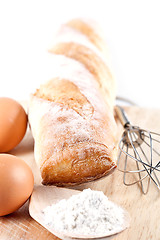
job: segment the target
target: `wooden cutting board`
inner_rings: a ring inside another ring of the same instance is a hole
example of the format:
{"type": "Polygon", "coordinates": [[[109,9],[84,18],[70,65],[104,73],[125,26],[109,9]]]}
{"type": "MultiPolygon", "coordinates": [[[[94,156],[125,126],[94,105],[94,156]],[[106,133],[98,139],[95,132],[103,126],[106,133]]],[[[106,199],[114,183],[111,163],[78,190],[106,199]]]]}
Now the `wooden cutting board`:
{"type": "MultiPolygon", "coordinates": [[[[115,236],[114,240],[152,240],[160,240],[160,193],[155,186],[151,183],[150,189],[147,195],[142,194],[137,184],[132,186],[128,187],[123,184],[123,174],[116,169],[112,174],[98,181],[93,182],[76,187],[74,188],[80,190],[90,187],[90,188],[96,190],[102,190],[107,195],[109,199],[124,207],[129,212],[131,219],[130,227],[123,232],[115,236]]],[[[16,240],[20,239],[23,240],[27,239],[32,240],[43,240],[58,239],[30,217],[28,209],[28,200],[26,204],[14,213],[4,217],[0,217],[0,240],[5,240],[12,239],[16,240]]],[[[143,109],[136,107],[128,107],[126,110],[131,121],[136,125],[158,132],[160,132],[160,110],[152,109],[143,109]]],[[[29,129],[23,141],[10,153],[23,159],[31,168],[34,174],[35,180],[35,184],[40,184],[41,180],[39,173],[34,160],[33,149],[33,140],[29,129]]],[[[119,131],[119,135],[122,130],[122,127],[118,123],[119,131]]]]}

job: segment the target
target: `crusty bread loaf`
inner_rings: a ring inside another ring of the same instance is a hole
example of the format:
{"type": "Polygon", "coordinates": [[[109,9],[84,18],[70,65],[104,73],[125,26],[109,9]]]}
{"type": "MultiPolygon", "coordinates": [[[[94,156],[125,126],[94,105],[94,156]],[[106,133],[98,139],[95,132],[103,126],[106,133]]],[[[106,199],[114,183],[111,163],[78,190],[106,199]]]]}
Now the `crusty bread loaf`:
{"type": "Polygon", "coordinates": [[[55,69],[53,78],[45,83],[31,96],[29,108],[29,119],[35,143],[35,159],[40,169],[43,182],[43,184],[52,184],[60,186],[64,186],[78,184],[97,179],[107,174],[116,167],[115,161],[117,152],[116,141],[116,126],[113,114],[113,110],[115,97],[115,83],[107,64],[107,52],[106,47],[97,27],[92,23],[88,21],[80,19],[75,19],[62,26],[50,51],[53,55],[55,62],[53,66],[55,69]]]}

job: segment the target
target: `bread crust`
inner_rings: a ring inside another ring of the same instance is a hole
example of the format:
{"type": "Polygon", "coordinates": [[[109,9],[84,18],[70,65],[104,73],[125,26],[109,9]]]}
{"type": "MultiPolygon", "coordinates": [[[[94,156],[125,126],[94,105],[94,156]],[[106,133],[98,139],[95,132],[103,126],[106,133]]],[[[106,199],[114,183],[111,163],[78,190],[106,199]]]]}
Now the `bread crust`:
{"type": "Polygon", "coordinates": [[[112,109],[115,98],[115,94],[113,94],[114,89],[115,87],[115,83],[113,79],[109,69],[101,58],[90,49],[84,46],[77,43],[71,42],[69,43],[60,43],[55,45],[50,51],[51,52],[55,54],[60,54],[78,61],[84,65],[95,78],[99,84],[99,88],[100,88],[102,93],[104,96],[104,98],[107,98],[107,103],[111,105],[112,109]],[[108,99],[109,99],[111,100],[109,102],[108,99]]]}
{"type": "MultiPolygon", "coordinates": [[[[114,101],[115,97],[115,82],[108,67],[99,54],[92,49],[79,43],[75,42],[74,43],[71,38],[71,42],[60,42],[55,44],[49,51],[58,59],[58,55],[63,63],[57,76],[43,84],[31,97],[29,108],[29,119],[35,143],[35,159],[40,170],[43,184],[51,184],[59,186],[67,186],[79,184],[101,178],[111,172],[116,166],[117,145],[116,144],[116,125],[113,114],[114,101]]],[[[75,29],[86,36],[90,34],[88,40],[97,47],[98,39],[101,39],[88,24],[80,20],[74,20],[66,24],[66,25],[75,29]]]]}

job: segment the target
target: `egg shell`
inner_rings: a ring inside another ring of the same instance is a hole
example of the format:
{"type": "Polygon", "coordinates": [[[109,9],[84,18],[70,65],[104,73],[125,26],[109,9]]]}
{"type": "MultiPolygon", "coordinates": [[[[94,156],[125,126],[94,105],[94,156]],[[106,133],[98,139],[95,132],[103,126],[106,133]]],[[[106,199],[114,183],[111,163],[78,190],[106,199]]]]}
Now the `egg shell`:
{"type": "Polygon", "coordinates": [[[27,127],[28,118],[26,113],[22,106],[16,101],[10,98],[2,97],[0,99],[0,133],[1,131],[0,138],[0,153],[4,153],[9,151],[19,144],[20,142],[23,138],[25,134],[27,127]]]}
{"type": "Polygon", "coordinates": [[[34,179],[32,171],[30,167],[22,160],[15,156],[8,154],[0,154],[0,216],[6,215],[11,213],[15,211],[21,207],[27,200],[30,196],[33,190],[34,183],[34,179]]]}

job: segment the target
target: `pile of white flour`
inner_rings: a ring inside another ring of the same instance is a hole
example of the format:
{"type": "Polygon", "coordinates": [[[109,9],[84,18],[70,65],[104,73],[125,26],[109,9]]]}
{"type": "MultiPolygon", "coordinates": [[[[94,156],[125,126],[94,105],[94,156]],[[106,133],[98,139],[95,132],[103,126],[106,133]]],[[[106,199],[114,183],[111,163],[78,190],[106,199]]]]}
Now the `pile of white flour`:
{"type": "Polygon", "coordinates": [[[124,210],[110,201],[108,199],[101,191],[94,191],[90,189],[86,189],[80,193],[71,197],[67,200],[62,200],[55,204],[44,209],[45,223],[51,226],[56,231],[64,234],[68,232],[76,234],[89,235],[99,235],[104,234],[108,235],[122,230],[124,223],[124,210]]]}

